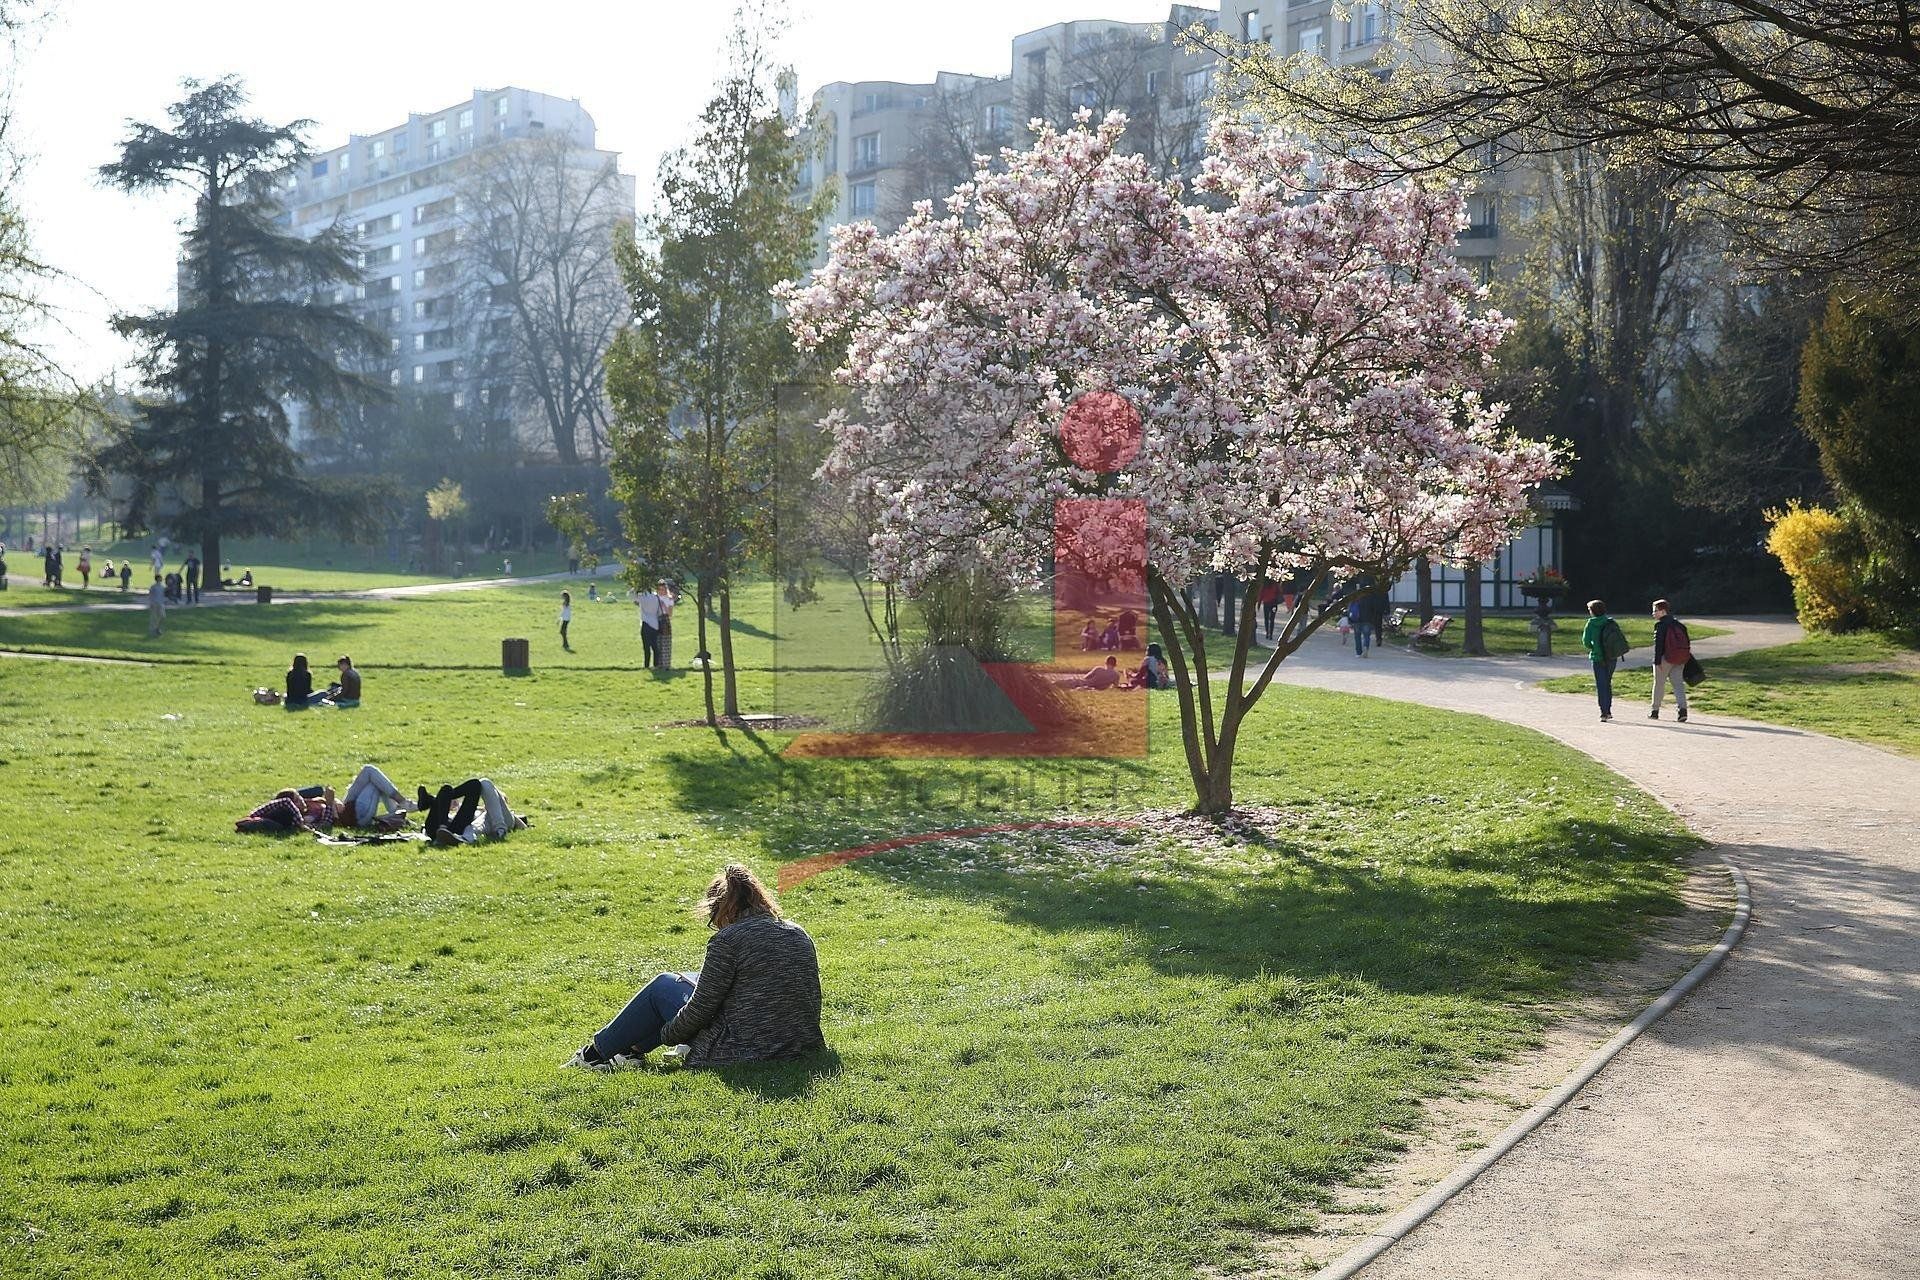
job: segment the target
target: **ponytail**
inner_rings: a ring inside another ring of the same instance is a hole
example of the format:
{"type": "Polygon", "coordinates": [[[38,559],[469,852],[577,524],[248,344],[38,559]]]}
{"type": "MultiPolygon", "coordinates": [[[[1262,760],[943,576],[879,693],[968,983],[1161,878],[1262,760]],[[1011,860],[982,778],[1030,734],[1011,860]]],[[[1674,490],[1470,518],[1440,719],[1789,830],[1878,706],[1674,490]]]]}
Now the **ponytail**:
{"type": "Polygon", "coordinates": [[[749,868],[740,863],[728,863],[710,882],[704,893],[700,909],[705,911],[709,925],[716,929],[724,928],[750,915],[765,914],[777,919],[782,915],[774,896],[749,868]]]}

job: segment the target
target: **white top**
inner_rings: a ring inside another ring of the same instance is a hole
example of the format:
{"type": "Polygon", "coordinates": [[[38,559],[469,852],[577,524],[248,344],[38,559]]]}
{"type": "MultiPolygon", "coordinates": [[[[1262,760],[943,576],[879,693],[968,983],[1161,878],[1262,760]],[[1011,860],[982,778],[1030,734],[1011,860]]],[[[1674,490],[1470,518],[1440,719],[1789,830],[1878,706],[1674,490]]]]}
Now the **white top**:
{"type": "Polygon", "coordinates": [[[636,602],[639,607],[643,624],[647,626],[657,627],[662,611],[662,598],[650,590],[639,593],[636,597],[636,602]]]}
{"type": "Polygon", "coordinates": [[[152,550],[151,557],[151,561],[153,569],[157,573],[162,571],[164,567],[164,554],[160,548],[156,547],[152,550]]]}
{"type": "Polygon", "coordinates": [[[670,617],[674,607],[674,598],[670,595],[662,595],[656,594],[660,617],[664,619],[670,617]]]}
{"type": "Polygon", "coordinates": [[[571,603],[561,605],[560,616],[560,621],[565,622],[570,622],[572,614],[571,603]]]}
{"type": "Polygon", "coordinates": [[[148,595],[150,606],[158,606],[164,608],[164,588],[162,583],[156,581],[149,586],[148,595]]]}

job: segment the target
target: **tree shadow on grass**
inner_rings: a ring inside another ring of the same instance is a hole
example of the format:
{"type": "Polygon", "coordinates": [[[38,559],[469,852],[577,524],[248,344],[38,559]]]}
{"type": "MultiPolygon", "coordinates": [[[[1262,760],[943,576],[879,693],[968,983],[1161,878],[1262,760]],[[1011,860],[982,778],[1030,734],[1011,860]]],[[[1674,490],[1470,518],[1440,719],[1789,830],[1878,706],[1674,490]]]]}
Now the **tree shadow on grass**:
{"type": "MultiPolygon", "coordinates": [[[[885,877],[895,887],[986,907],[1005,919],[1056,933],[1104,932],[1112,945],[1064,954],[1061,963],[1086,965],[1089,978],[1117,963],[1140,963],[1169,976],[1349,978],[1401,993],[1506,997],[1553,992],[1585,964],[1627,955],[1644,920],[1679,909],[1665,870],[1691,841],[1606,823],[1564,820],[1544,823],[1523,840],[1500,834],[1438,856],[1375,867],[1347,858],[1322,856],[1280,840],[1266,849],[1281,858],[1262,871],[1157,862],[1137,870],[1120,865],[1075,879],[1076,864],[1050,868],[1038,858],[1019,873],[959,866],[975,849],[943,856],[935,845],[866,859],[829,874],[885,877]],[[900,869],[901,856],[913,858],[910,876],[900,869]]],[[[1001,836],[1069,843],[1073,836],[1001,836]]]]}

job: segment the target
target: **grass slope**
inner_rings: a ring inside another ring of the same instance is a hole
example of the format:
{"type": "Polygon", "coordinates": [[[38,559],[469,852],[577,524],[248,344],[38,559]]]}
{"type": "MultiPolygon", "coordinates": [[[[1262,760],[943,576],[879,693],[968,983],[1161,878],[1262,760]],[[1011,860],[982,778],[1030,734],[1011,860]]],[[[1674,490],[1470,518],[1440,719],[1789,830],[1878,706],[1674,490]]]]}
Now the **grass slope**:
{"type": "MultiPolygon", "coordinates": [[[[1865,632],[1843,636],[1815,635],[1797,643],[1703,661],[1710,678],[1689,692],[1690,703],[1700,711],[1788,725],[1883,746],[1920,757],[1920,655],[1890,638],[1865,632]]],[[[1616,699],[1649,699],[1651,674],[1639,669],[1616,675],[1616,699]]],[[[1544,683],[1553,691],[1592,694],[1590,677],[1562,677],[1544,683]]]]}
{"type": "MultiPolygon", "coordinates": [[[[1489,615],[1483,618],[1483,638],[1488,655],[1532,655],[1536,642],[1529,615],[1489,615]]],[[[1586,614],[1556,614],[1555,649],[1557,653],[1581,654],[1580,637],[1586,621],[1586,614]]],[[[1651,646],[1653,626],[1651,618],[1624,617],[1618,619],[1629,642],[1636,649],[1645,649],[1651,646]]],[[[1445,634],[1445,640],[1440,646],[1422,646],[1421,651],[1446,656],[1462,656],[1459,647],[1465,621],[1458,611],[1454,611],[1454,620],[1445,634]]],[[[1725,629],[1689,623],[1689,634],[1698,640],[1725,634],[1725,629]]],[[[1408,638],[1418,626],[1417,619],[1409,623],[1408,638]]]]}
{"type": "MultiPolygon", "coordinates": [[[[223,618],[279,626],[280,608],[197,614],[190,663],[155,669],[0,661],[0,1195],[0,1274],[773,1276],[1179,1277],[1234,1258],[1254,1233],[1304,1225],[1328,1186],[1392,1147],[1418,1101],[1528,1039],[1536,1008],[1585,963],[1624,954],[1645,917],[1670,910],[1685,838],[1669,817],[1587,760],[1536,736],[1487,722],[1337,695],[1277,687],[1246,727],[1241,795],[1290,814],[1278,843],[1190,846],[1161,832],[1013,836],[915,846],[816,877],[785,897],[821,945],[833,1057],[813,1064],[599,1077],[556,1071],[556,1063],[653,971],[697,965],[704,936],[686,909],[716,863],[741,857],[770,876],[781,862],[866,839],[1020,815],[1129,813],[1183,802],[1174,701],[1154,698],[1154,753],[1144,762],[783,761],[777,739],[658,728],[697,709],[698,682],[541,663],[527,679],[409,664],[370,673],[366,709],[298,714],[252,706],[240,689],[291,637],[251,638],[223,618]],[[343,848],[232,835],[229,822],[280,784],[344,779],[369,758],[409,786],[489,772],[538,822],[497,846],[343,848]]],[[[466,656],[467,599],[323,615],[330,641],[349,628],[356,654],[466,656]]],[[[92,615],[102,648],[124,643],[110,615],[92,615]]],[[[765,675],[748,674],[749,704],[770,699],[765,675]]]]}

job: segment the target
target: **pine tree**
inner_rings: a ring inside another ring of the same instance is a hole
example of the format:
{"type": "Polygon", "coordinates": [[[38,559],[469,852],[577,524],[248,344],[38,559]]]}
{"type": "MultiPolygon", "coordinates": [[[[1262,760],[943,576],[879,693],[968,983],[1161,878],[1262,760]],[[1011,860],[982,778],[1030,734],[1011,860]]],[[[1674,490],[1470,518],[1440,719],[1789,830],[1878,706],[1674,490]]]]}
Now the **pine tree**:
{"type": "Polygon", "coordinates": [[[231,76],[209,83],[184,81],[185,97],[168,109],[168,126],[132,122],[119,159],[100,168],[103,182],[132,194],[181,191],[191,195],[174,307],[115,318],[115,329],[140,344],[144,387],[131,422],[96,454],[91,468],[96,487],[117,474],[131,482],[125,523],[199,544],[209,585],[218,585],[222,537],[286,535],[316,529],[352,535],[383,496],[376,487],[331,485],[306,477],[290,437],[290,405],[305,405],[320,423],[341,406],[372,401],[385,393],[373,380],[349,367],[355,355],[373,351],[379,337],[332,297],[360,280],[348,233],[339,226],[307,239],[285,228],[275,188],[277,174],[305,160],[304,121],[275,126],[244,115],[245,89],[231,76]]]}

